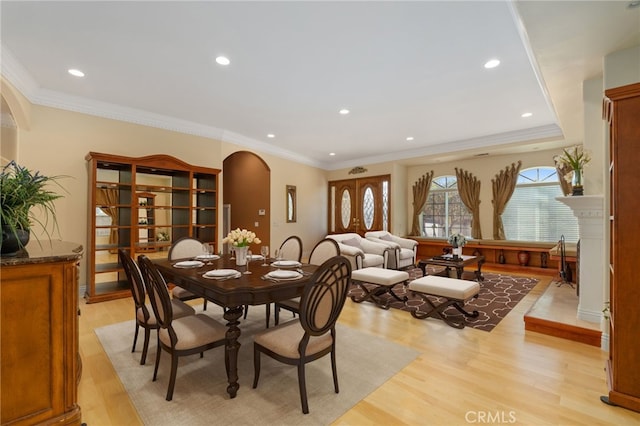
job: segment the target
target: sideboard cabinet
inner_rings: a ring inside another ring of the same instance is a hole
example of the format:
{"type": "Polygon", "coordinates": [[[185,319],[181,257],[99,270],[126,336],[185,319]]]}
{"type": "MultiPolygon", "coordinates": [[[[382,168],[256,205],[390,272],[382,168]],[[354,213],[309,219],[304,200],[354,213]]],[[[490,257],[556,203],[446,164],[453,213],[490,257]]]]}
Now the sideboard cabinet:
{"type": "Polygon", "coordinates": [[[77,391],[81,373],[78,341],[79,337],[79,306],[78,265],[83,253],[82,245],[58,241],[38,241],[32,236],[32,241],[15,257],[0,257],[1,276],[0,281],[0,332],[1,336],[0,355],[1,365],[0,416],[2,425],[29,425],[38,424],[81,425],[81,410],[77,403],[77,391]]]}
{"type": "Polygon", "coordinates": [[[640,310],[637,305],[640,300],[640,281],[637,268],[636,250],[640,236],[640,224],[637,213],[640,209],[640,200],[637,193],[640,186],[640,174],[637,169],[640,162],[640,83],[616,88],[605,91],[605,115],[610,124],[610,165],[609,169],[610,197],[610,339],[609,357],[606,368],[609,393],[603,400],[607,402],[640,412],[640,347],[638,343],[638,331],[640,327],[640,310]]]}
{"type": "Polygon", "coordinates": [[[166,251],[173,241],[188,236],[212,244],[217,253],[218,177],[220,170],[194,166],[167,155],[155,155],[135,158],[90,152],[86,157],[89,176],[89,193],[88,220],[89,252],[87,270],[86,301],[91,303],[131,296],[129,285],[117,255],[118,249],[126,249],[133,256],[143,253],[151,257],[166,257],[166,251]]]}

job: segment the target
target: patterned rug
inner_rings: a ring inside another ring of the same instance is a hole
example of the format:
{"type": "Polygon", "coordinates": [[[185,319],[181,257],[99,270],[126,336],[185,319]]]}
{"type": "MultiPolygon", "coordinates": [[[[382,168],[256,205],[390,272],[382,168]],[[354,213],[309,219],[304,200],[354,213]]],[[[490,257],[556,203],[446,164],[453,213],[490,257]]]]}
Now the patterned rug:
{"type": "MultiPolygon", "coordinates": [[[[538,283],[538,279],[514,276],[495,273],[483,272],[484,281],[480,282],[480,290],[478,299],[472,299],[465,305],[465,309],[470,312],[477,310],[479,314],[478,318],[466,318],[466,326],[490,332],[529,292],[538,283]]],[[[390,300],[389,307],[409,311],[418,310],[423,313],[429,310],[429,306],[419,296],[414,296],[400,283],[393,288],[394,292],[401,297],[409,297],[406,302],[398,301],[387,294],[380,296],[383,301],[390,300]]],[[[361,296],[365,293],[360,288],[354,285],[350,290],[349,296],[361,296]]],[[[461,317],[460,313],[452,306],[443,311],[445,315],[461,317]]],[[[422,276],[422,271],[418,268],[408,271],[411,280],[422,276]]],[[[442,271],[428,267],[427,274],[435,274],[442,271]]],[[[437,304],[442,302],[439,298],[428,296],[437,304]]],[[[376,286],[365,284],[370,289],[376,286]]]]}

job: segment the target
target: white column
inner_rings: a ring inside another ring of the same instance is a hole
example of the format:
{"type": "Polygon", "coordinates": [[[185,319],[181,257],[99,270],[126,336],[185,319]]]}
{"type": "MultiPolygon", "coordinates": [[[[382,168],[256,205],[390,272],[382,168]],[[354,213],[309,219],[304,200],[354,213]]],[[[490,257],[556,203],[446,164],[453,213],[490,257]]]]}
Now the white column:
{"type": "Polygon", "coordinates": [[[604,240],[604,217],[603,212],[604,204],[602,195],[588,195],[584,196],[557,197],[556,199],[568,205],[578,219],[579,227],[580,253],[579,284],[579,302],[577,316],[580,320],[601,324],[605,286],[607,282],[605,274],[609,259],[605,259],[604,240]]]}

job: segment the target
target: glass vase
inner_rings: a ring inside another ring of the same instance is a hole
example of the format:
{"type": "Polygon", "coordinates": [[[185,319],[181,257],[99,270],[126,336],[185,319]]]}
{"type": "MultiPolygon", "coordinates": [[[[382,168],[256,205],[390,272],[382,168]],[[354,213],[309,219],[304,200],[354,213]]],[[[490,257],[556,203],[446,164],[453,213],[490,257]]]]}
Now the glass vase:
{"type": "Polygon", "coordinates": [[[572,186],[572,195],[575,196],[579,196],[583,195],[584,191],[582,179],[582,170],[580,169],[574,169],[573,173],[572,186]]]}
{"type": "Polygon", "coordinates": [[[244,246],[246,247],[235,247],[235,257],[236,265],[238,266],[242,266],[246,265],[247,259],[247,255],[248,247],[244,246]]]}

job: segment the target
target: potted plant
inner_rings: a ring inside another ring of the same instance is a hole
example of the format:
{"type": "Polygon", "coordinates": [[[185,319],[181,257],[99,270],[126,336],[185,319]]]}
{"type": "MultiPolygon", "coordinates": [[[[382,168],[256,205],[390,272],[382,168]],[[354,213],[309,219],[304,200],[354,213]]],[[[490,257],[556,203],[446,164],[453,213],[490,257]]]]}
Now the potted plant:
{"type": "Polygon", "coordinates": [[[47,226],[51,224],[54,230],[57,229],[57,220],[53,201],[63,196],[46,188],[48,184],[54,183],[64,190],[57,181],[61,176],[48,177],[30,170],[12,161],[3,167],[0,176],[0,222],[2,229],[1,256],[15,256],[19,250],[25,246],[29,240],[31,227],[35,223],[40,224],[46,234],[50,237],[47,226]],[[43,216],[33,215],[32,208],[37,206],[41,208],[43,216]],[[48,222],[50,217],[53,222],[48,222]]]}

